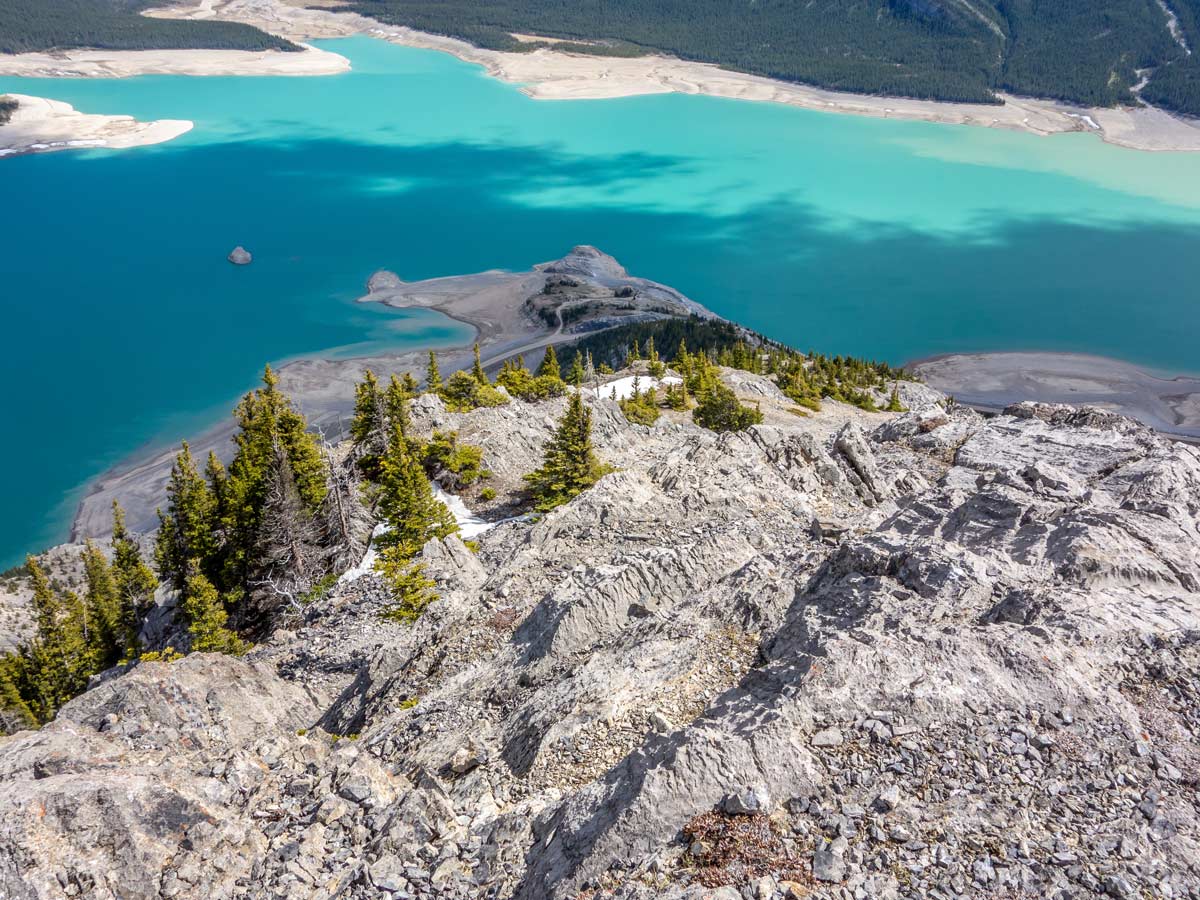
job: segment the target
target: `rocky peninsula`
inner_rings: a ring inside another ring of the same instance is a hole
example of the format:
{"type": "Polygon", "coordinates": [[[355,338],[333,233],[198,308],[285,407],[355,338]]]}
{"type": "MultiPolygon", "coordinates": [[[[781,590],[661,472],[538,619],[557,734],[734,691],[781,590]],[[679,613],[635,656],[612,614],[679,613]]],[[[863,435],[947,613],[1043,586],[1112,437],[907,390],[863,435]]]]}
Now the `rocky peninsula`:
{"type": "MultiPolygon", "coordinates": [[[[526,353],[537,359],[546,345],[572,342],[582,335],[616,325],[665,317],[712,317],[713,313],[668,286],[630,275],[615,259],[590,246],[579,246],[563,258],[538,265],[525,272],[495,271],[406,283],[391,272],[379,271],[369,280],[368,293],[359,300],[398,308],[415,307],[432,308],[471,328],[463,343],[437,351],[442,366],[447,372],[471,366],[471,343],[479,341],[484,365],[493,370],[505,359],[526,353]],[[569,321],[564,322],[559,312],[569,310],[569,321]]],[[[303,358],[283,365],[279,371],[282,387],[293,397],[311,422],[334,442],[344,436],[353,403],[353,387],[369,368],[381,373],[411,373],[419,376],[425,370],[426,350],[387,356],[346,359],[303,358]]],[[[120,497],[134,529],[147,530],[156,526],[156,512],[177,446],[137,454],[99,477],[81,502],[72,526],[72,540],[107,535],[112,500],[120,497]]],[[[211,450],[226,458],[231,451],[232,423],[224,422],[203,433],[189,436],[194,451],[205,456],[211,450]]]]}

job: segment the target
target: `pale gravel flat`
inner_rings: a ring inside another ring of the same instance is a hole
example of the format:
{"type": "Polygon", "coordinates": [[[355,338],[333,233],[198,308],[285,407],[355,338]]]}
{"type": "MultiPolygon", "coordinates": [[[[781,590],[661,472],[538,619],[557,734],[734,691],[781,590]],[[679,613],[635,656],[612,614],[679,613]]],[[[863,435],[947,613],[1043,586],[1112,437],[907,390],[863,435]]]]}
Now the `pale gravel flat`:
{"type": "MultiPolygon", "coordinates": [[[[1200,151],[1200,124],[1153,109],[1111,109],[1075,107],[1053,101],[1003,95],[1004,105],[967,104],[843,93],[726,70],[714,65],[658,56],[623,59],[541,50],[530,53],[511,53],[482,49],[457,39],[384,24],[356,14],[307,7],[305,0],[195,0],[194,4],[149,11],[149,15],[172,18],[242,22],[295,41],[365,34],[407,46],[438,50],[484,67],[491,76],[516,84],[534,99],[599,99],[674,92],[778,103],[823,111],[951,124],[965,124],[1014,130],[1043,135],[1087,131],[1114,145],[1149,151],[1200,151]]],[[[73,51],[60,55],[34,54],[0,57],[0,75],[36,75],[42,77],[109,77],[139,74],[317,75],[348,71],[350,62],[334,54],[306,47],[305,53],[222,51],[73,51]]]]}
{"type": "Polygon", "coordinates": [[[1148,373],[1129,363],[1105,357],[1081,354],[1040,352],[1000,352],[944,355],[913,363],[910,368],[931,386],[969,405],[997,409],[1025,400],[1098,406],[1136,419],[1164,433],[1200,439],[1200,378],[1184,376],[1170,377],[1148,373]]]}
{"type": "Polygon", "coordinates": [[[128,116],[87,114],[64,102],[20,94],[3,95],[19,103],[9,122],[0,128],[0,158],[28,153],[83,148],[99,148],[118,149],[156,144],[171,140],[191,130],[194,124],[186,120],[161,120],[142,122],[128,116]]]}
{"type": "Polygon", "coordinates": [[[779,103],[823,111],[951,124],[967,124],[1049,135],[1073,132],[1092,132],[1107,142],[1133,149],[1160,151],[1200,151],[1200,125],[1155,109],[1113,109],[1076,107],[1052,101],[1003,95],[1003,106],[932,101],[842,93],[723,69],[718,66],[662,56],[617,58],[543,50],[522,54],[481,49],[461,40],[383,24],[359,15],[307,8],[305,0],[199,0],[195,6],[156,11],[157,15],[194,19],[213,18],[242,22],[296,40],[364,33],[402,45],[439,50],[484,67],[491,76],[520,85],[523,92],[536,99],[598,99],[675,92],[779,103]]]}

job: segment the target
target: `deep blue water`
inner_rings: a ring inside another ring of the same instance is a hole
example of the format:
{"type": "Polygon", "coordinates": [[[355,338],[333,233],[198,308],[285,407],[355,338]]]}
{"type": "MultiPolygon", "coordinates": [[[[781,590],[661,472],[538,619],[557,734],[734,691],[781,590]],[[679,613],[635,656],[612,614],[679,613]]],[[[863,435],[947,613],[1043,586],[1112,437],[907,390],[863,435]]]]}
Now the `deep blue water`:
{"type": "Polygon", "coordinates": [[[660,96],[601,101],[536,102],[449,56],[359,38],[322,43],[352,59],[352,73],[318,78],[144,78],[117,80],[0,80],[0,89],[65,99],[84,111],[194,120],[195,130],[170,144],[133,150],[63,152],[1,161],[0,376],[9,408],[0,453],[0,566],[64,537],[74,505],[86,481],[146,442],[172,442],[223,415],[266,363],[328,351],[347,354],[450,342],[463,332],[440,317],[353,305],[369,274],[382,267],[413,279],[500,267],[520,270],[589,242],[614,255],[634,273],[672,284],[716,311],[797,346],[903,361],[941,351],[1060,348],[1116,356],[1160,370],[1200,372],[1200,154],[1148,154],[1108,147],[1086,134],[1042,138],[987,129],[868,119],[702,97],[660,96]],[[254,265],[234,269],[224,257],[236,243],[254,252],[254,265]]]}

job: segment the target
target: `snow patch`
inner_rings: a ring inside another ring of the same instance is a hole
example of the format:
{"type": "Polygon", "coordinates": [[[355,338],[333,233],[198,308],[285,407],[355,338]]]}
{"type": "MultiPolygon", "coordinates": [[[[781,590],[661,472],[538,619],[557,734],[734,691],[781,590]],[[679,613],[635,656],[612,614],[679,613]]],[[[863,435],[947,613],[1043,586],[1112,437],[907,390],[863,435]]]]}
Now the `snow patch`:
{"type": "MultiPolygon", "coordinates": [[[[599,399],[613,399],[613,390],[617,399],[629,399],[633,394],[635,376],[627,376],[606,383],[594,389],[588,388],[583,390],[584,395],[599,399]]],[[[662,386],[680,385],[683,379],[675,376],[665,376],[661,379],[647,376],[638,378],[639,387],[642,392],[662,386]]]]}

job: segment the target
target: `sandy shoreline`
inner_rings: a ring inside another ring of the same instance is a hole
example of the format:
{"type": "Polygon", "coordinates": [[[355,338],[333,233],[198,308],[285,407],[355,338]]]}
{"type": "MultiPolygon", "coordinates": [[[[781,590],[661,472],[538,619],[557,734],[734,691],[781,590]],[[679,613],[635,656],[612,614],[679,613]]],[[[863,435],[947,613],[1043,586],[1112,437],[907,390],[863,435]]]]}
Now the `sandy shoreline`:
{"type": "Polygon", "coordinates": [[[6,98],[17,100],[18,106],[9,122],[0,127],[0,158],[28,153],[87,148],[119,149],[156,144],[171,140],[191,130],[194,124],[186,120],[161,120],[141,122],[130,117],[88,114],[76,110],[65,102],[19,94],[5,94],[6,98]]]}
{"type": "Polygon", "coordinates": [[[43,78],[121,78],[145,75],[234,76],[324,76],[350,71],[350,61],[337,54],[306,45],[300,52],[216,50],[149,50],[127,51],[79,50],[0,56],[0,76],[43,78]]]}
{"type": "Polygon", "coordinates": [[[950,124],[965,124],[1022,131],[1042,135],[1089,131],[1109,143],[1133,149],[1160,151],[1200,151],[1200,122],[1185,121],[1155,109],[1105,109],[1072,107],[1054,101],[1006,96],[1002,106],[867,96],[837,92],[726,70],[714,65],[664,57],[614,58],[541,49],[528,54],[481,49],[461,40],[388,25],[354,14],[303,8],[304,0],[197,0],[197,6],[157,11],[158,15],[191,19],[217,18],[246,23],[297,41],[362,33],[407,46],[438,50],[484,67],[491,76],[516,84],[534,99],[599,99],[672,92],[781,103],[814,110],[950,124]]]}
{"type": "Polygon", "coordinates": [[[1041,352],[997,352],[943,355],[916,361],[907,366],[934,388],[951,395],[964,404],[997,410],[1023,400],[1096,406],[1135,418],[1163,433],[1191,439],[1200,438],[1200,377],[1181,376],[1165,377],[1148,373],[1132,364],[1111,358],[1084,354],[1041,352]]]}
{"type": "MultiPolygon", "coordinates": [[[[313,39],[365,34],[401,45],[442,51],[483,67],[493,77],[521,86],[521,91],[538,100],[600,99],[672,92],[785,104],[814,110],[866,116],[1010,129],[1044,136],[1086,131],[1111,144],[1146,151],[1200,151],[1200,122],[1179,119],[1157,109],[1108,109],[1075,107],[1048,100],[1004,96],[1005,104],[997,106],[848,94],[726,70],[714,65],[660,56],[614,58],[541,49],[527,54],[486,50],[457,39],[386,25],[356,14],[306,8],[303,0],[195,0],[195,5],[152,10],[147,15],[191,20],[216,19],[245,23],[300,43],[313,39]]],[[[122,77],[139,74],[240,75],[321,75],[347,71],[350,62],[337,55],[308,46],[303,53],[190,50],[162,51],[80,51],[0,57],[0,75],[33,75],[43,77],[122,77]]]]}

